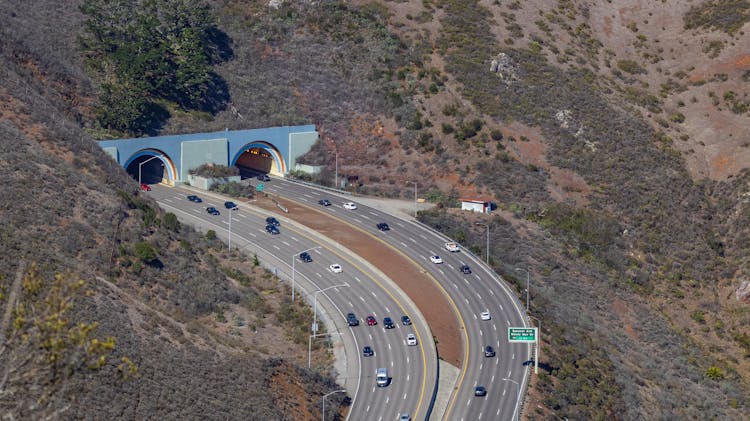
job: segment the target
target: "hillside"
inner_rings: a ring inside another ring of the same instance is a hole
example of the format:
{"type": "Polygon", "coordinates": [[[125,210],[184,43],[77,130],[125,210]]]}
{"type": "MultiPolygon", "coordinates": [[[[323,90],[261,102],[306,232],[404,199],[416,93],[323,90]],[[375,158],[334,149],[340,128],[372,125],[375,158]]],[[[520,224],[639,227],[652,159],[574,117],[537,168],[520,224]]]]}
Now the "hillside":
{"type": "MultiPolygon", "coordinates": [[[[330,184],[337,152],[340,175],[358,175],[358,192],[409,198],[415,179],[422,196],[442,206],[420,218],[482,254],[486,231],[472,222],[491,223],[491,261],[496,271],[524,290],[520,267],[531,271],[531,314],[543,321],[543,374],[534,380],[524,416],[530,419],[744,418],[750,404],[750,303],[737,300],[735,292],[747,275],[749,146],[744,129],[748,118],[748,3],[721,0],[682,2],[578,0],[412,1],[210,2],[210,10],[226,40],[224,54],[211,67],[222,88],[213,107],[195,107],[168,96],[154,101],[164,118],[149,130],[168,133],[315,123],[323,139],[306,158],[310,163],[328,165],[320,181],[330,184]],[[492,196],[501,208],[492,218],[482,219],[453,210],[457,196],[492,196]]],[[[4,138],[27,148],[12,147],[3,140],[5,175],[18,182],[7,184],[5,237],[2,271],[6,285],[14,278],[20,259],[46,264],[46,272],[72,268],[92,282],[112,270],[107,248],[120,210],[134,199],[115,192],[132,190],[132,183],[94,148],[88,138],[124,134],[96,119],[104,78],[87,64],[78,42],[86,18],[77,8],[40,1],[0,5],[4,18],[2,107],[4,138]],[[108,222],[86,215],[113,215],[108,222]]],[[[143,238],[178,253],[180,241],[158,225],[133,222],[150,214],[139,202],[123,221],[131,246],[143,238]]],[[[202,280],[224,286],[225,294],[207,295],[204,303],[186,311],[189,317],[202,317],[238,295],[216,271],[202,280]]],[[[156,285],[148,296],[129,269],[120,270],[132,296],[174,297],[173,305],[194,292],[156,285]]],[[[190,251],[191,271],[211,271],[207,246],[190,251]]],[[[184,286],[204,291],[203,281],[184,286]]]]}

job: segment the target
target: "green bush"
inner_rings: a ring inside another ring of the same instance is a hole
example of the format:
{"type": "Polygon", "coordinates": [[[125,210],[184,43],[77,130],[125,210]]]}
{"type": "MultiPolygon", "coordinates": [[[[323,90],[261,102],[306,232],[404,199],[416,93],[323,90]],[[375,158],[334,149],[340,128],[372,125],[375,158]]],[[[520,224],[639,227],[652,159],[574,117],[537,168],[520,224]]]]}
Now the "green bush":
{"type": "Polygon", "coordinates": [[[138,259],[144,262],[148,263],[152,262],[158,258],[157,250],[149,243],[145,241],[142,241],[135,244],[134,251],[134,256],[138,259]]]}

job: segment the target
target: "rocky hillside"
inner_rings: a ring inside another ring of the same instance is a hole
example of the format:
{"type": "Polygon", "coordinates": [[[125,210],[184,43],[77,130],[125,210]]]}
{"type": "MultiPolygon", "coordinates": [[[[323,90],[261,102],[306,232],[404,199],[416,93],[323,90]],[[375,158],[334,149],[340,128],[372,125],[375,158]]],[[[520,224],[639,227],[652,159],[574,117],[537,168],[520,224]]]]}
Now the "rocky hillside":
{"type": "MultiPolygon", "coordinates": [[[[750,306],[735,293],[748,274],[748,143],[743,130],[748,116],[747,82],[750,76],[746,31],[750,7],[742,1],[702,0],[683,2],[579,0],[411,1],[354,1],[208,2],[226,54],[211,62],[212,79],[227,87],[211,107],[195,107],[162,90],[145,90],[161,118],[153,131],[172,133],[314,122],[323,138],[306,159],[328,167],[319,181],[331,183],[334,151],[339,157],[339,174],[358,176],[358,192],[407,197],[416,179],[422,196],[443,206],[421,218],[480,253],[484,251],[484,231],[472,222],[491,223],[491,260],[496,270],[524,290],[523,267],[531,273],[531,314],[543,321],[543,374],[535,378],[524,416],[535,419],[742,418],[750,405],[750,306]],[[457,196],[491,196],[502,208],[489,220],[453,210],[457,196]]],[[[86,16],[75,7],[42,1],[5,3],[3,13],[3,116],[9,139],[25,139],[36,160],[4,160],[11,169],[33,161],[26,174],[41,174],[64,164],[68,172],[46,177],[27,175],[13,185],[13,216],[13,250],[30,250],[59,264],[99,259],[100,277],[131,273],[135,262],[123,269],[125,249],[93,246],[112,242],[113,225],[129,229],[130,243],[171,236],[138,198],[126,193],[131,184],[92,148],[87,136],[120,136],[124,129],[101,117],[102,94],[114,76],[88,64],[79,37],[86,35],[86,16]],[[25,249],[26,238],[50,238],[48,223],[72,233],[25,249]],[[112,216],[88,228],[78,229],[79,219],[91,214],[112,216]],[[57,203],[41,224],[39,203],[57,203]],[[18,186],[34,182],[34,197],[18,186]],[[59,185],[71,186],[59,196],[59,185]]],[[[237,294],[228,287],[185,314],[201,317],[237,294]]],[[[152,294],[179,302],[180,293],[155,282],[152,294]]],[[[19,259],[11,253],[4,272],[7,285],[15,278],[19,259]]],[[[159,240],[159,250],[181,251],[178,240],[159,240]]],[[[208,261],[202,250],[191,250],[191,260],[208,261]]],[[[221,286],[226,279],[216,276],[207,278],[221,286]]],[[[136,292],[145,288],[129,276],[136,292]]],[[[79,264],[83,274],[91,265],[79,264]]]]}

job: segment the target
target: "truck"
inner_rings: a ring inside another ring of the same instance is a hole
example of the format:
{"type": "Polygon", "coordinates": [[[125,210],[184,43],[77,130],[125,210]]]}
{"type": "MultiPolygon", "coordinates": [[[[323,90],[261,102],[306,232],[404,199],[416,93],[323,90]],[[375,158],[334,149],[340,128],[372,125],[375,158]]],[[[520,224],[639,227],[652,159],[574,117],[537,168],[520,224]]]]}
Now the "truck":
{"type": "Polygon", "coordinates": [[[461,250],[460,249],[457,243],[453,242],[448,242],[443,246],[450,252],[458,252],[461,250]]]}

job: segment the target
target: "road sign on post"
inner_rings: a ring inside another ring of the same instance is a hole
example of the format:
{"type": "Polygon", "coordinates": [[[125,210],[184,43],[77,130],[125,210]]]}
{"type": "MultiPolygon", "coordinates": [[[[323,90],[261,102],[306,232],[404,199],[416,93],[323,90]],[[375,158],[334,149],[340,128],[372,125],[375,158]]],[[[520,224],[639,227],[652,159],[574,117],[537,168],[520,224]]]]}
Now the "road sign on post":
{"type": "Polygon", "coordinates": [[[264,190],[265,186],[263,183],[258,183],[256,187],[256,191],[261,192],[264,190]]]}
{"type": "Polygon", "coordinates": [[[531,343],[537,341],[537,328],[508,327],[508,339],[510,343],[531,343]]]}

